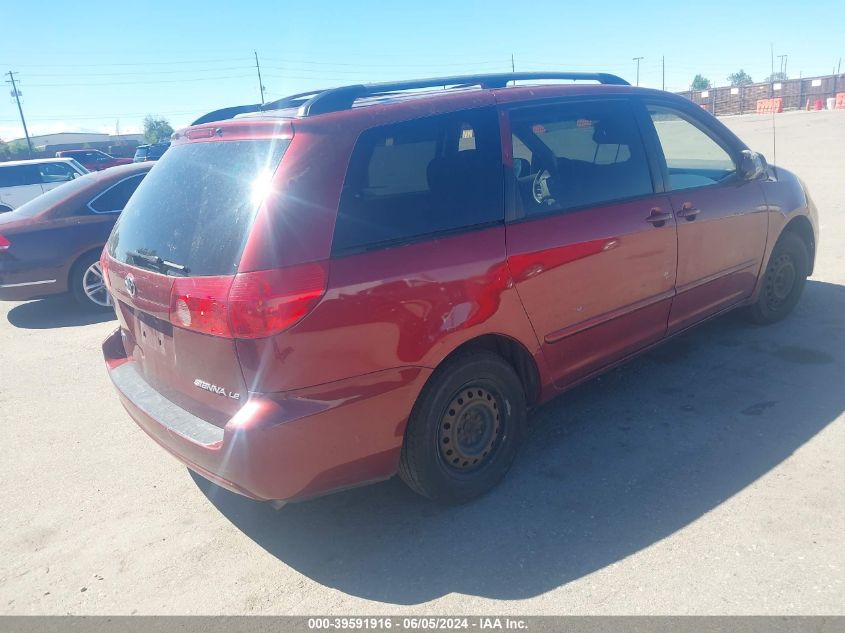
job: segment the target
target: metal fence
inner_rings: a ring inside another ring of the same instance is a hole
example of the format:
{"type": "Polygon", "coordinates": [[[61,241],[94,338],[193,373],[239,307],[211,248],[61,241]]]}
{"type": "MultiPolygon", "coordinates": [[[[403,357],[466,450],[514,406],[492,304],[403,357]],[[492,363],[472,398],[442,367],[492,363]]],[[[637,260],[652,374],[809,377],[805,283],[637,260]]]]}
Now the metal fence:
{"type": "Polygon", "coordinates": [[[818,100],[825,104],[827,99],[836,97],[837,93],[845,92],[845,74],[825,76],[783,80],[770,83],[756,83],[738,87],[727,86],[701,91],[687,91],[678,93],[716,115],[725,115],[742,114],[756,111],[757,100],[764,99],[781,98],[784,110],[806,109],[808,100],[812,109],[818,100]]]}

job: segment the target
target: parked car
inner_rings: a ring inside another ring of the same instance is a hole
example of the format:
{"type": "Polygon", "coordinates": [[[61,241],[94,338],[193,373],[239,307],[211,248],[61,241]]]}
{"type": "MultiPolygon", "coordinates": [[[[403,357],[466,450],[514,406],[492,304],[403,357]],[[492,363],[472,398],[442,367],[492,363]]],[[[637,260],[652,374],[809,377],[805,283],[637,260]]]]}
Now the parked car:
{"type": "Polygon", "coordinates": [[[224,487],[261,501],[300,499],[398,475],[415,491],[440,502],[464,502],[491,489],[508,470],[524,436],[528,409],[707,319],[741,306],[759,323],[777,322],[795,307],[814,262],[818,231],[816,210],[799,178],[785,169],[771,167],[721,123],[684,97],[635,87],[610,74],[514,73],[352,86],[290,97],[243,114],[179,131],[171,148],[133,196],[104,250],[103,263],[120,325],[102,346],[108,370],[126,410],[147,433],[188,467],[224,487]],[[595,84],[536,83],[548,79],[599,81],[595,84]]]}
{"type": "Polygon", "coordinates": [[[88,170],[76,161],[68,158],[58,158],[56,159],[40,159],[0,163],[0,214],[9,212],[41,194],[82,175],[87,174],[88,170]]]}
{"type": "Polygon", "coordinates": [[[136,149],[133,160],[134,162],[157,161],[170,146],[170,142],[159,143],[146,145],[139,145],[136,149]]]}
{"type": "Polygon", "coordinates": [[[130,164],[134,160],[127,158],[115,157],[99,150],[82,149],[78,150],[64,150],[56,152],[57,157],[73,158],[86,167],[89,171],[97,171],[120,165],[130,164]]]}
{"type": "Polygon", "coordinates": [[[129,198],[150,169],[150,165],[128,165],[102,172],[90,173],[34,199],[12,212],[0,216],[0,300],[23,301],[70,291],[81,304],[94,308],[105,308],[111,305],[110,296],[104,287],[99,261],[100,254],[118,216],[129,198]]]}

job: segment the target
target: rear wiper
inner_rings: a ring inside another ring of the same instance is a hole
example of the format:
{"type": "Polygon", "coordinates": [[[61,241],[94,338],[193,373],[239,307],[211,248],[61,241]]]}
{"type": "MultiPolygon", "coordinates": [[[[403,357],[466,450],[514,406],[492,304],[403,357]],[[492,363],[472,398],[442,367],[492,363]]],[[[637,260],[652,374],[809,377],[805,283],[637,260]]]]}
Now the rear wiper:
{"type": "Polygon", "coordinates": [[[183,265],[165,260],[156,255],[148,254],[137,251],[127,251],[127,255],[135,261],[140,260],[159,272],[165,273],[169,270],[176,271],[186,274],[190,272],[188,267],[183,265]]]}

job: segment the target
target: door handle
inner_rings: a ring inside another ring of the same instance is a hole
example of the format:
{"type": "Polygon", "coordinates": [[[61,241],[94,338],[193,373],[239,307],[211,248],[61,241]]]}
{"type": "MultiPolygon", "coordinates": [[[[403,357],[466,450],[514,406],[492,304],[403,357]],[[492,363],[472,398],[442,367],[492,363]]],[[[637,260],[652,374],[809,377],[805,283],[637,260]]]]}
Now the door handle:
{"type": "Polygon", "coordinates": [[[650,223],[657,227],[661,227],[665,225],[666,222],[674,217],[671,213],[666,213],[662,212],[659,208],[653,208],[650,215],[644,220],[650,223]]]}
{"type": "Polygon", "coordinates": [[[683,206],[681,210],[677,212],[678,217],[684,218],[688,221],[693,221],[700,212],[701,212],[699,208],[694,207],[688,203],[683,206]]]}

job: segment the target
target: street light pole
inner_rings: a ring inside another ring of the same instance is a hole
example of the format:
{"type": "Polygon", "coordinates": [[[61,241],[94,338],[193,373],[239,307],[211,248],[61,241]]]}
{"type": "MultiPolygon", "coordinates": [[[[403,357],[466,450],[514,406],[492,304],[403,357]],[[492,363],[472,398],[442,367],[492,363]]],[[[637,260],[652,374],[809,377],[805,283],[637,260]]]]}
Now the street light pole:
{"type": "Polygon", "coordinates": [[[638,87],[639,83],[639,76],[640,64],[640,60],[644,59],[644,57],[640,56],[641,57],[637,57],[633,58],[633,61],[636,61],[637,65],[636,76],[636,84],[638,87]]]}

